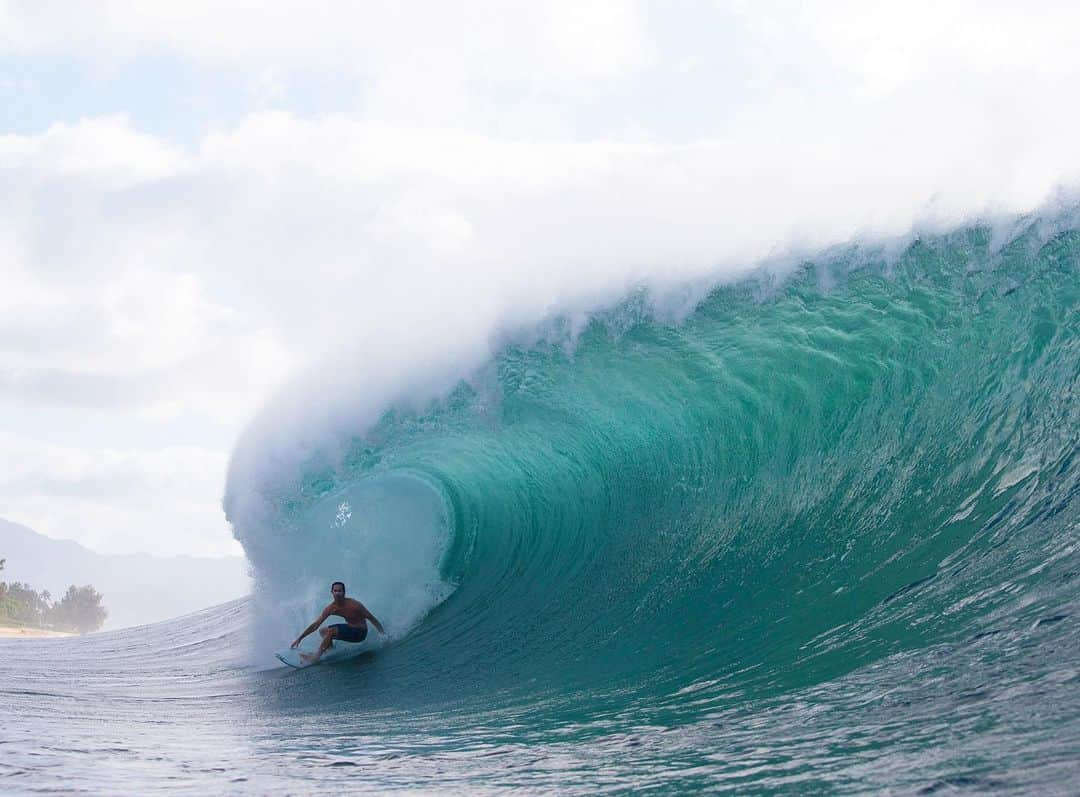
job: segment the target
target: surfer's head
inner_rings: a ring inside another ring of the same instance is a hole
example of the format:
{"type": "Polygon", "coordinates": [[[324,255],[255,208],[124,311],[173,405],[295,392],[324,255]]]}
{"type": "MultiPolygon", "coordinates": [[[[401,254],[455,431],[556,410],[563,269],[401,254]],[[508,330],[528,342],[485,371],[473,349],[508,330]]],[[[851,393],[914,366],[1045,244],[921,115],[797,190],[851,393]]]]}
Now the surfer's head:
{"type": "Polygon", "coordinates": [[[335,602],[339,602],[344,599],[346,590],[344,582],[336,581],[331,584],[331,592],[335,602]]]}

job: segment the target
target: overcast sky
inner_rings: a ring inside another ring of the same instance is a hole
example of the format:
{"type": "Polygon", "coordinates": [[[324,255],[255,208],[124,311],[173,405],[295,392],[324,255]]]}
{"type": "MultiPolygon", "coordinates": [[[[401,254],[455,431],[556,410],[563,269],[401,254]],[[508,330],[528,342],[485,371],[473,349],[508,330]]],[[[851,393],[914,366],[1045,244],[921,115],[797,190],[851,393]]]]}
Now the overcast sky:
{"type": "Polygon", "coordinates": [[[68,2],[0,0],[0,516],[105,552],[239,554],[220,507],[225,468],[238,433],[284,378],[344,344],[414,351],[448,333],[478,340],[507,319],[533,318],[568,303],[615,295],[633,281],[739,273],[764,256],[871,235],[902,235],[914,224],[953,224],[973,214],[1029,210],[1080,176],[1078,7],[1074,3],[905,2],[503,2],[68,2]]]}

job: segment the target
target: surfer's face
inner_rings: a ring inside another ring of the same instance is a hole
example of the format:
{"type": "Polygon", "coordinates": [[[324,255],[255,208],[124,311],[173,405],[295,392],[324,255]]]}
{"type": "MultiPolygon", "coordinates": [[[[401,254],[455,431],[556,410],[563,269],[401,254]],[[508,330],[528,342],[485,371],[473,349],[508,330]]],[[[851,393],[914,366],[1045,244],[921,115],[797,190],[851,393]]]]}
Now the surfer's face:
{"type": "Polygon", "coordinates": [[[335,602],[339,602],[344,599],[345,595],[345,589],[340,585],[334,585],[331,590],[332,595],[335,602]]]}

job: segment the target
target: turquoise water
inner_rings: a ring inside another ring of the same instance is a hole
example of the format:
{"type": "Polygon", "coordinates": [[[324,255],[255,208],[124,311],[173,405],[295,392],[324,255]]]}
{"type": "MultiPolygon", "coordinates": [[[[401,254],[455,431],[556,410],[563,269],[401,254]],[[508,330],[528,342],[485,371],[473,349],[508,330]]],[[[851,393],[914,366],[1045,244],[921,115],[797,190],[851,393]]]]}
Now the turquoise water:
{"type": "Polygon", "coordinates": [[[1080,772],[1080,543],[1079,522],[1080,229],[1070,223],[1026,220],[1004,239],[982,226],[917,240],[891,259],[853,247],[815,258],[781,281],[764,275],[716,289],[678,324],[658,320],[643,294],[599,314],[578,334],[554,321],[528,343],[512,344],[438,396],[404,396],[364,423],[340,424],[284,467],[251,467],[275,457],[253,435],[240,447],[230,479],[225,508],[254,568],[259,601],[216,608],[173,624],[76,640],[4,643],[3,693],[16,719],[0,731],[0,776],[19,789],[48,783],[54,762],[88,792],[215,789],[285,794],[335,788],[359,791],[737,791],[741,793],[940,792],[1069,793],[1080,772]],[[304,626],[338,577],[386,623],[392,637],[380,650],[347,663],[294,672],[270,667],[269,654],[304,626]],[[33,753],[44,729],[84,752],[33,753]],[[48,722],[65,705],[79,709],[61,723],[48,722]]]}

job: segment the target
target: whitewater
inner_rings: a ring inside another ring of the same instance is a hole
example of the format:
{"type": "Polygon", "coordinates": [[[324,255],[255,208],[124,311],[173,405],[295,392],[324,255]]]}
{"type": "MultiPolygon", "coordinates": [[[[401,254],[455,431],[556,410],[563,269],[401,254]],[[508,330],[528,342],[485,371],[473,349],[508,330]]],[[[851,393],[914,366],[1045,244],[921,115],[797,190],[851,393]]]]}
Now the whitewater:
{"type": "Polygon", "coordinates": [[[391,389],[361,384],[327,410],[294,395],[269,406],[236,448],[225,497],[226,513],[253,569],[255,596],[164,624],[74,639],[0,643],[0,789],[6,792],[295,794],[312,792],[535,793],[1070,793],[1080,777],[1080,460],[1080,216],[1071,211],[1012,219],[1008,225],[974,224],[874,245],[853,243],[714,286],[689,285],[675,305],[644,287],[585,315],[555,312],[540,324],[504,325],[489,352],[407,375],[391,389]],[[349,662],[294,672],[277,666],[271,655],[310,622],[338,578],[388,626],[380,649],[349,662]]]}

